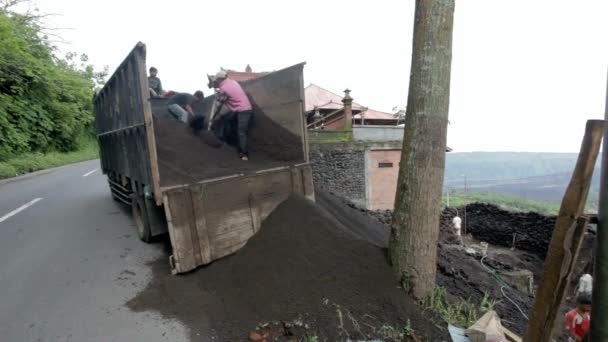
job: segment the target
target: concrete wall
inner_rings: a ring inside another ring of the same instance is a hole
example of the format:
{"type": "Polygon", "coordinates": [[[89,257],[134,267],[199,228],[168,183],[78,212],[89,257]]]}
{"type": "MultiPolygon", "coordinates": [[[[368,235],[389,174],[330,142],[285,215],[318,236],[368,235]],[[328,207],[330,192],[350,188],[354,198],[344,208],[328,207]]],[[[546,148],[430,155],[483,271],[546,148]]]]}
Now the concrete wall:
{"type": "Polygon", "coordinates": [[[394,205],[401,154],[401,149],[369,149],[366,154],[366,171],[367,187],[366,208],[374,210],[379,209],[393,209],[394,205]]]}
{"type": "Polygon", "coordinates": [[[312,164],[315,185],[325,190],[330,191],[348,199],[356,204],[366,208],[383,209],[392,209],[395,194],[401,143],[397,142],[345,142],[341,143],[322,143],[310,144],[310,160],[312,164]],[[393,162],[392,168],[386,167],[380,167],[379,162],[393,162]]]}
{"type": "Polygon", "coordinates": [[[392,141],[402,141],[404,132],[404,127],[390,126],[364,125],[357,125],[353,127],[353,136],[354,140],[363,141],[373,141],[377,142],[392,141]]]}

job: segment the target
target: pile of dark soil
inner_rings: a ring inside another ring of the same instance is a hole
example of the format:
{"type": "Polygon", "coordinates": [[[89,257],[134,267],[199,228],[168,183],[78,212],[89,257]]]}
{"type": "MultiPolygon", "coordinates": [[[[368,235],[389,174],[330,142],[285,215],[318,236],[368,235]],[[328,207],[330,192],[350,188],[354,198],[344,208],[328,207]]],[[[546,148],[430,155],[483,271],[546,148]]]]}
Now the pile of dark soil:
{"type": "Polygon", "coordinates": [[[249,161],[243,161],[239,159],[235,148],[224,144],[218,148],[208,144],[215,139],[209,131],[202,131],[199,135],[195,135],[189,126],[173,118],[165,107],[159,107],[154,114],[154,122],[161,186],[167,186],[190,183],[202,180],[233,175],[243,173],[250,173],[264,169],[286,166],[286,161],[274,158],[263,149],[257,148],[251,149],[249,161]]]}
{"type": "MultiPolygon", "coordinates": [[[[506,211],[490,204],[474,203],[466,206],[467,229],[476,239],[489,242],[493,246],[482,264],[480,256],[469,256],[463,253],[462,248],[455,245],[450,232],[452,219],[457,213],[464,218],[464,207],[446,209],[441,213],[437,284],[447,289],[450,295],[463,298],[469,298],[478,305],[486,294],[498,302],[495,309],[507,327],[520,335],[524,335],[527,321],[513,302],[527,315],[533,304],[533,297],[516,289],[501,286],[484,265],[499,272],[526,269],[533,273],[537,286],[540,282],[543,270],[543,260],[548,248],[556,218],[531,212],[527,213],[506,211]],[[509,250],[513,245],[513,236],[516,232],[515,250],[509,250]]],[[[575,306],[574,289],[579,278],[585,273],[592,273],[594,234],[589,232],[585,236],[569,287],[557,319],[554,337],[556,341],[567,341],[567,335],[562,328],[564,314],[575,306]]],[[[374,231],[375,236],[388,236],[392,215],[391,210],[376,210],[372,211],[360,208],[346,200],[326,193],[329,198],[319,202],[329,202],[350,210],[350,215],[355,217],[366,216],[374,219],[384,227],[365,225],[365,229],[374,231]]],[[[347,211],[343,211],[341,215],[349,215],[347,211]]],[[[359,232],[358,236],[367,236],[359,232]]]]}
{"type": "MultiPolygon", "coordinates": [[[[453,244],[451,229],[451,221],[455,214],[455,209],[447,209],[441,213],[440,228],[440,240],[438,248],[438,262],[437,285],[446,288],[451,296],[466,299],[479,306],[486,295],[491,299],[497,301],[495,309],[507,327],[520,335],[524,333],[527,322],[517,306],[527,315],[530,308],[533,303],[533,297],[516,289],[504,287],[494,277],[481,263],[481,256],[468,256],[461,247],[453,244]]],[[[365,224],[364,229],[372,231],[374,235],[383,236],[389,236],[392,212],[388,210],[378,210],[372,211],[360,208],[346,200],[337,196],[327,194],[325,201],[344,208],[342,215],[367,216],[374,219],[375,224],[365,224]]],[[[518,268],[523,269],[542,270],[542,260],[536,256],[526,252],[517,251],[509,253],[490,253],[484,260],[484,264],[499,271],[510,270],[518,268]]]]}
{"type": "Polygon", "coordinates": [[[466,226],[468,231],[478,239],[499,246],[512,247],[515,240],[514,247],[518,249],[533,253],[544,259],[547,253],[549,244],[555,224],[556,216],[547,216],[532,212],[514,212],[500,209],[492,204],[474,203],[466,206],[466,226]]]}
{"type": "MultiPolygon", "coordinates": [[[[260,232],[250,239],[245,247],[232,256],[217,261],[208,266],[183,276],[169,276],[170,270],[164,259],[153,264],[153,278],[148,287],[129,302],[128,306],[135,311],[156,310],[166,317],[178,319],[190,327],[193,340],[201,340],[206,332],[213,332],[203,340],[236,341],[246,340],[249,332],[265,322],[284,322],[303,321],[307,327],[307,334],[318,336],[320,341],[341,341],[349,338],[363,340],[382,337],[390,341],[388,325],[399,329],[409,321],[416,337],[407,337],[413,340],[438,342],[449,341],[446,329],[435,326],[430,313],[424,311],[400,289],[386,258],[386,251],[348,233],[349,228],[337,221],[322,208],[302,197],[294,195],[284,202],[264,221],[260,232]]],[[[303,336],[293,336],[299,340],[303,336]]]]}

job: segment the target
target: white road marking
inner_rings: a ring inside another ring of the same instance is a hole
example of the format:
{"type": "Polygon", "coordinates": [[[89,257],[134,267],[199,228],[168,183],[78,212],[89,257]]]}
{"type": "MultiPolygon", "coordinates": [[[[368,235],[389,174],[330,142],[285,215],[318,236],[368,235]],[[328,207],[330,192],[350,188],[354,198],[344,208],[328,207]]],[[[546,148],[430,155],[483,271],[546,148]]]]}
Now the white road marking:
{"type": "Polygon", "coordinates": [[[88,172],[83,175],[82,176],[82,177],[86,177],[96,172],[98,170],[97,168],[88,172]]]}
{"type": "Polygon", "coordinates": [[[0,218],[0,223],[1,223],[9,218],[26,209],[34,204],[39,201],[43,199],[44,198],[37,198],[23,205],[16,209],[1,217],[0,218]]]}

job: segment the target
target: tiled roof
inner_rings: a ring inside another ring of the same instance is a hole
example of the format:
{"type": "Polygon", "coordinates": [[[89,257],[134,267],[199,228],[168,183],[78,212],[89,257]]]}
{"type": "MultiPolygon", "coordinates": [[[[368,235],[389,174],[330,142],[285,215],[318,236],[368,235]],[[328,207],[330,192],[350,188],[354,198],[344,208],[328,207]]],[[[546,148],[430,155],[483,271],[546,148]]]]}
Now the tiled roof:
{"type": "Polygon", "coordinates": [[[397,118],[395,118],[394,114],[378,111],[370,109],[366,109],[368,110],[365,110],[360,113],[353,116],[355,119],[359,119],[363,118],[364,119],[385,120],[390,120],[397,121],[397,118]]]}
{"type": "MultiPolygon", "coordinates": [[[[305,88],[305,108],[306,112],[313,111],[315,106],[321,109],[339,109],[343,107],[342,99],[343,97],[321,87],[314,84],[311,84],[305,88]]],[[[364,107],[357,103],[353,102],[352,107],[356,110],[362,110],[364,107]]]]}

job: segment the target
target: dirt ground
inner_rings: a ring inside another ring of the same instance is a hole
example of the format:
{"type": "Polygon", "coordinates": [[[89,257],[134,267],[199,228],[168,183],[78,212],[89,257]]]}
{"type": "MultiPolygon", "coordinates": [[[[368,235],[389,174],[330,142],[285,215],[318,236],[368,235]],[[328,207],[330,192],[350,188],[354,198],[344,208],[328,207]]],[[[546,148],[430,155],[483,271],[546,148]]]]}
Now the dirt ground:
{"type": "MultiPolygon", "coordinates": [[[[527,316],[534,300],[533,296],[513,288],[504,286],[488,271],[487,266],[499,273],[516,270],[528,270],[533,273],[535,288],[539,285],[542,276],[544,260],[556,218],[535,213],[510,212],[488,204],[474,203],[467,206],[467,219],[466,224],[470,235],[465,237],[465,244],[477,244],[481,241],[490,241],[489,252],[482,265],[480,255],[473,256],[467,255],[460,246],[454,245],[449,231],[452,219],[458,210],[459,216],[464,217],[464,207],[445,209],[441,216],[441,231],[439,249],[437,284],[446,288],[451,295],[463,298],[469,298],[478,305],[485,294],[498,301],[495,308],[501,318],[504,325],[520,336],[524,334],[527,323],[527,316]]],[[[563,318],[566,312],[574,307],[574,290],[579,277],[585,273],[592,273],[592,262],[594,235],[591,231],[585,237],[574,272],[555,325],[554,336],[556,341],[567,341],[567,335],[563,327],[563,318]]],[[[388,235],[392,211],[369,211],[359,208],[345,200],[341,200],[347,207],[361,215],[369,215],[383,224],[388,235]]]]}
{"type": "Polygon", "coordinates": [[[390,327],[401,329],[409,323],[414,332],[404,340],[441,342],[450,340],[444,325],[434,325],[439,319],[424,311],[402,291],[388,264],[385,250],[355,236],[325,210],[304,198],[294,195],[282,204],[265,220],[259,233],[252,237],[245,247],[235,254],[185,275],[172,276],[165,258],[152,264],[153,279],[145,290],[127,303],[135,311],[156,310],[166,317],[178,319],[190,327],[192,340],[246,341],[250,331],[267,322],[276,322],[275,326],[292,326],[287,331],[295,336],[283,336],[277,340],[301,341],[305,334],[318,336],[320,341],[368,340],[374,338],[382,338],[387,341],[401,340],[390,336],[390,327]],[[210,331],[214,336],[204,337],[210,331]]]}
{"type": "MultiPolygon", "coordinates": [[[[277,340],[298,341],[304,336],[319,336],[321,341],[381,338],[390,342],[390,327],[402,327],[409,321],[416,335],[405,340],[440,342],[449,340],[444,323],[420,307],[405,295],[392,273],[386,255],[390,225],[390,212],[372,211],[361,209],[341,198],[317,189],[316,193],[317,205],[299,197],[293,197],[279,206],[264,222],[260,232],[252,238],[244,248],[235,254],[185,275],[171,276],[166,257],[152,263],[153,278],[148,287],[128,302],[128,306],[135,311],[156,310],[166,317],[180,320],[190,327],[192,341],[245,341],[249,332],[274,333],[277,340]]],[[[533,303],[533,297],[503,281],[495,275],[502,272],[523,269],[532,271],[536,285],[542,275],[543,261],[537,254],[524,250],[490,245],[486,258],[467,254],[462,246],[455,244],[449,229],[456,209],[450,208],[443,212],[441,218],[437,281],[453,297],[467,298],[479,306],[486,295],[496,302],[495,307],[504,325],[520,336],[524,334],[529,311],[533,303]]],[[[572,283],[589,269],[593,240],[592,234],[587,235],[572,283]]],[[[510,216],[501,213],[500,219],[516,227],[521,212],[510,216]]],[[[573,285],[562,309],[562,315],[572,306],[573,285]]],[[[557,341],[565,341],[562,326],[563,322],[559,321],[556,330],[557,341]]],[[[499,208],[485,207],[481,217],[491,221],[490,213],[499,208]]],[[[464,240],[468,246],[480,242],[473,235],[464,240]]],[[[542,216],[538,225],[551,221],[542,216]]],[[[469,223],[476,221],[469,210],[469,223]]],[[[530,228],[535,224],[524,217],[530,228]]],[[[484,227],[496,226],[487,221],[484,227]]]]}

